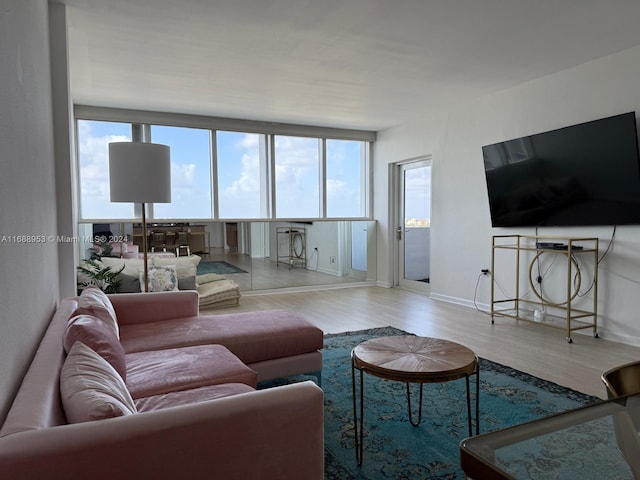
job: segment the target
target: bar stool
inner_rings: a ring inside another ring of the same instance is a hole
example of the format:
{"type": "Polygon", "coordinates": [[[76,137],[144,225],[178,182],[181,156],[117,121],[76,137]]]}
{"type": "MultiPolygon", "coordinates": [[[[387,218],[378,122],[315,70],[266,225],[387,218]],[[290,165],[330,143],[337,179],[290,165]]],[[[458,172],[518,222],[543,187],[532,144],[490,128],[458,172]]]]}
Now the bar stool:
{"type": "Polygon", "coordinates": [[[150,241],[151,251],[155,253],[157,247],[161,251],[166,252],[166,236],[165,232],[154,232],[152,231],[150,235],[150,241]]]}
{"type": "Polygon", "coordinates": [[[186,255],[189,256],[191,255],[189,243],[189,232],[179,231],[176,236],[176,255],[177,257],[181,256],[182,251],[186,252],[186,255]]]}

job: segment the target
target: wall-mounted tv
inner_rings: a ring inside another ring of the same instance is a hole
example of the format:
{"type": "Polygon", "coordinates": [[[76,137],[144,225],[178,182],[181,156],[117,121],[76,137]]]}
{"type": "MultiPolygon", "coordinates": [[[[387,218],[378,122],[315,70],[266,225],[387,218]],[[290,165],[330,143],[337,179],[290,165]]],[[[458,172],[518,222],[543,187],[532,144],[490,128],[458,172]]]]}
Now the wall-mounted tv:
{"type": "Polygon", "coordinates": [[[635,112],[623,114],[490,145],[482,147],[492,223],[493,227],[574,226],[640,225],[640,162],[635,112]]]}

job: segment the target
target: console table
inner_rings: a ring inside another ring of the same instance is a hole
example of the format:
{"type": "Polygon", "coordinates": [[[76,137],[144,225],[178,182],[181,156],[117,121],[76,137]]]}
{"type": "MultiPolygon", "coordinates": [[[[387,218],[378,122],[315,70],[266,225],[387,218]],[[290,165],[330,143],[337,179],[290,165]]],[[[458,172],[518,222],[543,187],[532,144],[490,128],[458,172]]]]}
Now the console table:
{"type": "Polygon", "coordinates": [[[567,342],[573,343],[571,332],[583,329],[592,329],[594,337],[598,338],[597,322],[598,265],[599,239],[590,237],[566,237],[523,235],[494,235],[492,242],[491,267],[491,316],[493,324],[498,316],[535,323],[565,331],[567,342]],[[561,299],[550,299],[544,291],[546,269],[541,269],[540,264],[544,257],[552,257],[548,264],[566,268],[566,277],[555,279],[558,281],[548,291],[561,292],[561,299]],[[512,276],[515,286],[515,294],[510,296],[501,291],[501,297],[496,291],[497,277],[503,274],[512,276]],[[579,261],[590,268],[593,278],[584,288],[584,293],[580,292],[583,275],[579,261]],[[512,253],[512,258],[502,262],[497,262],[496,257],[499,252],[512,253]],[[528,281],[522,282],[527,273],[528,281]],[[580,308],[575,304],[581,299],[580,308]],[[529,284],[523,287],[523,283],[529,284]]]}
{"type": "Polygon", "coordinates": [[[286,263],[291,268],[293,267],[306,268],[307,264],[306,259],[306,227],[277,227],[277,265],[280,263],[286,263]],[[283,236],[286,249],[286,254],[280,254],[281,240],[283,236]]]}

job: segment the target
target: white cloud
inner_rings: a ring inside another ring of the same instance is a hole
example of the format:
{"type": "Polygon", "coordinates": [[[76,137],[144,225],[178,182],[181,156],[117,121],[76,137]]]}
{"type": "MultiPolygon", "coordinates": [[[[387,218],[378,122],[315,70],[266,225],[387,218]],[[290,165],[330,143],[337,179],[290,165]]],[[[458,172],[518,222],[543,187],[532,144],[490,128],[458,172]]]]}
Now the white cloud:
{"type": "Polygon", "coordinates": [[[91,125],[87,122],[79,122],[78,147],[81,187],[81,202],[83,216],[89,218],[105,218],[117,215],[116,208],[119,212],[133,210],[124,204],[116,205],[110,204],[108,155],[108,144],[112,142],[131,141],[127,136],[119,135],[113,135],[93,136],[91,125]]]}
{"type": "Polygon", "coordinates": [[[192,163],[184,164],[177,164],[173,162],[171,164],[171,182],[172,190],[186,189],[190,189],[194,187],[194,183],[196,170],[196,165],[192,163]]]}
{"type": "MultiPolygon", "coordinates": [[[[291,194],[298,195],[304,192],[318,191],[319,163],[318,139],[277,136],[275,144],[276,156],[276,180],[279,196],[291,194]]],[[[297,201],[295,197],[291,197],[290,201],[297,201]]]]}
{"type": "Polygon", "coordinates": [[[238,144],[239,147],[243,149],[255,149],[259,148],[260,137],[263,135],[255,134],[244,134],[238,144]]]}
{"type": "Polygon", "coordinates": [[[261,190],[260,179],[260,140],[263,135],[255,134],[244,134],[233,147],[241,152],[239,176],[227,186],[221,185],[219,210],[221,216],[228,218],[241,218],[256,217],[260,215],[260,194],[261,190]]]}
{"type": "Polygon", "coordinates": [[[259,178],[260,166],[259,158],[257,152],[253,152],[249,153],[243,153],[241,161],[242,165],[240,177],[224,190],[224,194],[236,198],[242,195],[253,193],[258,193],[260,190],[259,178]]]}

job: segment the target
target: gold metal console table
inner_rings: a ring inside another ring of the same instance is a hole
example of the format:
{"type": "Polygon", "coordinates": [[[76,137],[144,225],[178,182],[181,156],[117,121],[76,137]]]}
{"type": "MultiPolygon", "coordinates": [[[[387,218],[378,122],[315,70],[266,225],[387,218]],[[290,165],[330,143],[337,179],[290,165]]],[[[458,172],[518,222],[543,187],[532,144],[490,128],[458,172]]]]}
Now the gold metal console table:
{"type": "Polygon", "coordinates": [[[597,320],[598,264],[599,238],[585,237],[580,238],[528,235],[494,235],[492,241],[491,270],[491,315],[493,324],[496,317],[507,317],[564,330],[569,343],[574,342],[571,335],[573,331],[591,328],[595,338],[598,338],[597,320]],[[566,265],[566,283],[559,279],[558,290],[566,289],[566,295],[560,300],[548,300],[542,290],[544,272],[536,271],[544,255],[558,255],[560,260],[566,265]],[[515,295],[511,297],[502,292],[502,296],[498,297],[496,290],[497,281],[496,276],[497,270],[505,271],[505,262],[496,262],[497,252],[511,252],[515,256],[512,260],[515,289],[515,295]],[[580,292],[583,274],[579,261],[584,261],[585,266],[590,266],[593,279],[584,292],[580,292]],[[528,282],[522,282],[525,273],[521,267],[528,262],[528,282]],[[529,290],[525,292],[522,283],[528,283],[529,290]],[[575,303],[588,304],[579,308],[575,303]]]}

